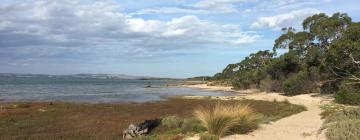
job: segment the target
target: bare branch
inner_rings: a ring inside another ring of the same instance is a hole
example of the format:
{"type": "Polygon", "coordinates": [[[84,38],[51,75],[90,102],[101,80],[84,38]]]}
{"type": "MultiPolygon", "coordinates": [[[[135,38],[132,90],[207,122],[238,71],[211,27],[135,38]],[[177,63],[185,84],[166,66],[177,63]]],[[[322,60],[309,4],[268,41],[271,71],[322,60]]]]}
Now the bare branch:
{"type": "Polygon", "coordinates": [[[351,52],[349,56],[351,58],[352,62],[359,65],[360,63],[360,61],[356,61],[353,56],[351,52]]]}

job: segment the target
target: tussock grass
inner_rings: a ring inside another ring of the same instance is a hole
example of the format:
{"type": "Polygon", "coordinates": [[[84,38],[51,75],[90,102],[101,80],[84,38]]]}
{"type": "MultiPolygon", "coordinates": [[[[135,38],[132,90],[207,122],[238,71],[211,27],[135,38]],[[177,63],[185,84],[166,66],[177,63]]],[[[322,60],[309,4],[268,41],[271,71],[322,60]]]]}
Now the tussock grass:
{"type": "Polygon", "coordinates": [[[219,137],[215,135],[206,133],[202,133],[204,134],[200,134],[200,140],[219,140],[219,137]]]}
{"type": "Polygon", "coordinates": [[[249,131],[257,127],[261,119],[255,114],[253,110],[249,105],[239,104],[240,103],[232,104],[226,104],[218,103],[213,107],[200,107],[195,110],[194,114],[202,123],[209,133],[221,137],[228,134],[235,133],[240,133],[249,131]]]}

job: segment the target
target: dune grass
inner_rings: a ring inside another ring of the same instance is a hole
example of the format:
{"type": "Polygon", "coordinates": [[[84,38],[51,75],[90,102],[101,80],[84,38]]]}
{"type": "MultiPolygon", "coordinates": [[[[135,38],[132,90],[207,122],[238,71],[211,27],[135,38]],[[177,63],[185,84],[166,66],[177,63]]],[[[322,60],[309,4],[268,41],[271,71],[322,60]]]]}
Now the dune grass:
{"type": "Polygon", "coordinates": [[[202,133],[204,134],[200,134],[200,140],[219,140],[219,137],[215,135],[207,133],[202,133]]]}
{"type": "Polygon", "coordinates": [[[328,140],[360,140],[360,108],[347,108],[340,111],[331,114],[327,116],[326,120],[324,122],[323,129],[326,129],[325,135],[328,140]]]}
{"type": "Polygon", "coordinates": [[[221,137],[233,133],[244,133],[252,130],[258,127],[261,119],[254,111],[249,105],[244,105],[239,103],[237,104],[226,104],[218,103],[213,107],[200,107],[195,110],[194,114],[202,123],[209,133],[221,137]]]}

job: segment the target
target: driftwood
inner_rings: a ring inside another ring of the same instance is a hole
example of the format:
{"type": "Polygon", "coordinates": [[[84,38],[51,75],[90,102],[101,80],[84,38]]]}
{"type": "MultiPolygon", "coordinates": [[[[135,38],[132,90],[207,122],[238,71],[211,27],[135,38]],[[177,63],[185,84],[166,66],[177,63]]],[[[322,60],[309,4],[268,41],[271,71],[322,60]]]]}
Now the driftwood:
{"type": "Polygon", "coordinates": [[[152,120],[146,120],[143,122],[137,125],[131,124],[129,126],[126,130],[123,131],[123,138],[126,139],[130,139],[143,135],[150,133],[151,131],[152,130],[160,124],[161,120],[159,119],[156,119],[152,120]]]}

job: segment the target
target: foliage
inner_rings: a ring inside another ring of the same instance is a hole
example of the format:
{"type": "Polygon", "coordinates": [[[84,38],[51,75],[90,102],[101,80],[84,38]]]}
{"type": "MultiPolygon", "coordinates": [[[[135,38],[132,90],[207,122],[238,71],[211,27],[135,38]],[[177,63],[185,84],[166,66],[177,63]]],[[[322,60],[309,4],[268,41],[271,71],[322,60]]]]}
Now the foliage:
{"type": "Polygon", "coordinates": [[[301,72],[295,74],[284,81],[283,85],[284,93],[287,95],[295,95],[304,93],[308,93],[311,92],[312,86],[314,85],[311,81],[309,75],[309,73],[301,71],[301,72]]]}
{"type": "Polygon", "coordinates": [[[192,132],[197,133],[206,131],[206,127],[205,129],[201,124],[201,122],[197,119],[192,117],[190,118],[185,118],[183,121],[181,128],[182,133],[187,133],[192,132]]]}
{"type": "Polygon", "coordinates": [[[340,104],[336,104],[333,103],[329,104],[324,104],[319,107],[321,108],[323,112],[320,114],[322,117],[322,119],[326,118],[332,114],[334,113],[345,109],[345,105],[340,104]]]}
{"type": "Polygon", "coordinates": [[[183,122],[184,121],[180,118],[176,116],[170,116],[162,118],[161,123],[161,125],[165,127],[170,129],[177,128],[181,127],[181,126],[183,122]]]}
{"type": "Polygon", "coordinates": [[[160,125],[161,126],[155,129],[155,133],[161,132],[160,133],[162,134],[167,133],[172,134],[176,134],[180,133],[185,134],[191,134],[198,133],[206,131],[206,129],[202,126],[200,121],[197,119],[193,117],[181,118],[177,116],[168,116],[163,118],[160,125]]]}
{"type": "Polygon", "coordinates": [[[360,139],[360,108],[351,108],[349,109],[344,109],[328,116],[324,123],[323,128],[327,129],[325,134],[328,140],[358,140],[360,139]]]}
{"type": "Polygon", "coordinates": [[[342,86],[341,86],[339,91],[337,93],[335,97],[335,100],[340,103],[356,105],[360,105],[360,87],[355,85],[351,85],[345,84],[348,82],[343,82],[342,86]]]}
{"type": "Polygon", "coordinates": [[[252,108],[247,105],[237,104],[227,105],[218,103],[214,107],[210,108],[201,107],[197,109],[194,113],[196,117],[200,120],[209,133],[215,135],[219,137],[221,137],[228,134],[235,133],[241,133],[249,131],[257,127],[260,122],[260,118],[254,113],[252,108]]]}
{"type": "Polygon", "coordinates": [[[289,95],[302,94],[313,92],[330,93],[337,93],[337,100],[344,103],[360,104],[358,98],[360,93],[360,89],[355,87],[360,87],[360,22],[352,22],[351,18],[345,13],[336,13],[331,16],[321,13],[306,18],[303,22],[303,31],[296,31],[293,27],[283,28],[283,34],[276,38],[272,52],[268,50],[255,52],[238,63],[230,64],[220,73],[213,76],[213,80],[226,80],[231,81],[234,88],[242,89],[257,88],[266,91],[284,92],[289,95]],[[278,49],[285,49],[289,51],[277,56],[278,49]]]}

